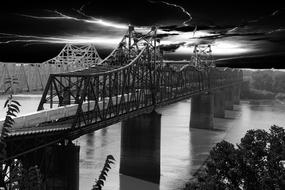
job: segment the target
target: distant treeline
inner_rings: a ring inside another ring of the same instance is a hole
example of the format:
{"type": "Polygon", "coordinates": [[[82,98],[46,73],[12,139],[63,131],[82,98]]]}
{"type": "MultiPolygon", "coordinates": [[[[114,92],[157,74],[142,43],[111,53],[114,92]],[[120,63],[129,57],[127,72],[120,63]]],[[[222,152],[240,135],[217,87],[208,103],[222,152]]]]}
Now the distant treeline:
{"type": "Polygon", "coordinates": [[[257,71],[252,73],[252,85],[255,89],[264,90],[265,90],[277,93],[281,92],[285,93],[285,72],[268,70],[264,70],[266,71],[257,71]]]}
{"type": "Polygon", "coordinates": [[[245,76],[245,81],[243,85],[242,94],[242,98],[257,99],[263,99],[274,98],[285,99],[285,72],[280,71],[268,70],[259,70],[257,71],[246,71],[244,72],[245,76]]]}

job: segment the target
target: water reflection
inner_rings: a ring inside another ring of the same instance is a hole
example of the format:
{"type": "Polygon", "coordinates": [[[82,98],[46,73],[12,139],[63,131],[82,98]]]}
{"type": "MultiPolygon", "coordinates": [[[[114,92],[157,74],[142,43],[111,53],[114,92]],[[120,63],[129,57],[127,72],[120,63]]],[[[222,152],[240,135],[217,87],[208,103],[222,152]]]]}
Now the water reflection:
{"type": "Polygon", "coordinates": [[[103,146],[103,147],[107,145],[107,138],[105,138],[107,135],[108,128],[104,128],[100,130],[102,138],[102,142],[101,146],[103,146]]]}
{"type": "Polygon", "coordinates": [[[159,190],[159,185],[157,184],[146,181],[141,180],[139,179],[124,175],[120,175],[120,182],[119,184],[120,188],[118,189],[123,190],[159,190]]]}
{"type": "Polygon", "coordinates": [[[85,149],[86,157],[87,160],[91,160],[93,158],[94,152],[94,148],[93,148],[95,144],[94,145],[95,140],[94,133],[90,133],[86,135],[86,146],[87,148],[85,149]]]}
{"type": "Polygon", "coordinates": [[[161,150],[160,146],[161,142],[161,115],[156,112],[153,112],[148,114],[144,114],[140,116],[126,120],[122,122],[121,137],[121,152],[120,173],[123,174],[159,184],[160,178],[160,154],[161,150]]]}
{"type": "Polygon", "coordinates": [[[191,165],[191,175],[193,175],[200,167],[207,158],[210,150],[211,150],[212,146],[224,138],[225,132],[222,132],[222,130],[213,130],[195,129],[191,129],[190,132],[190,142],[191,150],[189,155],[189,159],[191,162],[190,167],[191,165]]]}

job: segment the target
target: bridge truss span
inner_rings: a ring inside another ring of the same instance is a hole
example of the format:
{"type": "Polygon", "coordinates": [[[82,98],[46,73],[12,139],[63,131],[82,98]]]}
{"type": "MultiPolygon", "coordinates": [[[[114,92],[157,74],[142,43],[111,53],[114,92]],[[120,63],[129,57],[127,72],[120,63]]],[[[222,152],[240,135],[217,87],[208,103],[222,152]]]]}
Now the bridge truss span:
{"type": "MultiPolygon", "coordinates": [[[[166,62],[162,61],[162,55],[157,44],[156,29],[155,27],[143,34],[136,31],[131,26],[116,49],[108,56],[103,60],[99,61],[99,57],[93,59],[90,51],[83,47],[83,49],[73,46],[73,57],[78,57],[78,59],[69,60],[69,62],[82,60],[83,64],[81,69],[77,69],[67,72],[56,73],[50,74],[48,79],[38,108],[38,112],[14,118],[15,123],[6,140],[9,145],[8,152],[6,160],[12,159],[47,146],[58,143],[63,143],[66,139],[73,140],[83,135],[126,119],[150,112],[159,107],[190,98],[193,95],[205,93],[210,93],[216,89],[226,88],[231,86],[240,85],[243,78],[242,71],[235,69],[209,67],[205,69],[197,68],[193,63],[189,62],[182,63],[168,61],[166,62]],[[84,48],[86,51],[82,52],[84,48]]],[[[52,64],[64,64],[63,60],[57,59],[53,59],[49,61],[52,64]]],[[[67,54],[62,55],[69,52],[68,47],[65,53],[59,55],[62,57],[66,56],[65,60],[69,59],[67,54]]]]}
{"type": "Polygon", "coordinates": [[[211,91],[216,88],[220,88],[240,83],[242,79],[241,71],[226,69],[220,69],[212,67],[206,70],[199,70],[190,64],[179,67],[170,63],[164,64],[160,58],[160,52],[156,45],[157,41],[156,36],[156,28],[152,28],[146,35],[136,33],[132,27],[128,32],[123,38],[118,47],[107,57],[100,63],[89,68],[66,73],[62,73],[50,75],[48,83],[42,97],[38,110],[59,108],[58,107],[68,106],[68,116],[65,112],[64,117],[58,121],[64,121],[68,120],[71,124],[70,127],[72,130],[92,125],[105,125],[118,122],[125,118],[150,111],[154,108],[182,100],[190,97],[195,94],[211,91]]]}
{"type": "Polygon", "coordinates": [[[48,78],[50,74],[68,72],[80,69],[88,68],[95,64],[95,65],[102,61],[102,60],[97,51],[94,44],[66,44],[57,56],[42,63],[4,63],[0,62],[0,93],[5,93],[6,89],[10,86],[13,93],[26,92],[38,91],[42,91],[45,87],[47,83],[48,78]],[[7,81],[12,81],[8,84],[7,81]]]}
{"type": "Polygon", "coordinates": [[[149,86],[154,86],[154,70],[155,64],[158,60],[156,54],[156,29],[152,29],[151,31],[144,35],[136,33],[131,27],[125,36],[118,47],[106,58],[101,63],[90,68],[67,73],[57,74],[51,75],[40,104],[38,110],[44,109],[47,104],[49,108],[59,107],[65,105],[73,105],[77,108],[76,115],[78,115],[72,126],[79,125],[84,121],[84,125],[99,121],[103,121],[111,117],[115,117],[119,115],[127,113],[131,110],[147,107],[152,105],[152,100],[149,86]],[[86,107],[88,108],[86,112],[86,107]]]}

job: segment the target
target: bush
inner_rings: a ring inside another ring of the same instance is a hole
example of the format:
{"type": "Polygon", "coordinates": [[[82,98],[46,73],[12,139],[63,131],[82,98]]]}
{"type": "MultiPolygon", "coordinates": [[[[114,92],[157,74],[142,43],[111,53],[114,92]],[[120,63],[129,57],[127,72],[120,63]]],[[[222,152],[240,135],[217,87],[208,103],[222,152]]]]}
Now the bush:
{"type": "Polygon", "coordinates": [[[228,142],[224,141],[217,144],[210,152],[209,160],[206,163],[206,168],[197,174],[196,178],[186,185],[185,190],[192,189],[200,190],[225,189],[235,189],[233,190],[243,189],[258,190],[285,189],[285,169],[280,165],[280,161],[285,159],[285,132],[283,128],[275,125],[271,127],[269,132],[262,130],[249,130],[241,140],[241,143],[236,146],[228,142]]]}

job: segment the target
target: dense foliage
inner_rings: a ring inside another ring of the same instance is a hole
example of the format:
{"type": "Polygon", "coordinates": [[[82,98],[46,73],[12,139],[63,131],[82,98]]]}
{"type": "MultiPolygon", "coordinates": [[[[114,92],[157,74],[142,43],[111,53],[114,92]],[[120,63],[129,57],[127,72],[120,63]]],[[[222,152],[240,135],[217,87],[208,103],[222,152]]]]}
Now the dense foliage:
{"type": "Polygon", "coordinates": [[[208,190],[221,190],[226,189],[237,190],[241,189],[250,190],[262,190],[285,189],[285,168],[280,163],[281,160],[285,160],[285,132],[282,127],[272,126],[269,132],[260,129],[247,131],[246,135],[242,138],[240,143],[235,146],[229,142],[223,141],[217,144],[210,152],[209,160],[206,163],[205,168],[198,173],[195,179],[191,181],[191,183],[187,184],[185,189],[208,190]]]}
{"type": "Polygon", "coordinates": [[[264,70],[266,71],[257,71],[252,73],[252,87],[259,90],[264,90],[273,92],[277,93],[280,92],[285,93],[285,72],[268,70],[264,70]]]}
{"type": "Polygon", "coordinates": [[[243,99],[274,99],[285,100],[285,72],[280,71],[266,70],[259,70],[257,71],[244,71],[244,81],[242,86],[241,97],[243,99]]]}

